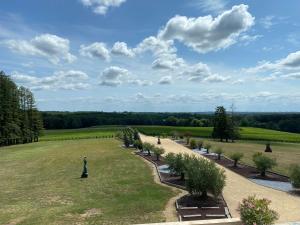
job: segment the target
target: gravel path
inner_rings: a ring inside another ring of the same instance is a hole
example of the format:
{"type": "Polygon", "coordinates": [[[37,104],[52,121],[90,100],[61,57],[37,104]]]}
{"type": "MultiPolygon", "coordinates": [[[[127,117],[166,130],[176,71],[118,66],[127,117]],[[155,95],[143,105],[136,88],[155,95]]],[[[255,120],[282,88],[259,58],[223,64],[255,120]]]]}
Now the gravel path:
{"type": "MultiPolygon", "coordinates": [[[[256,184],[245,178],[225,168],[224,169],[226,172],[226,185],[223,191],[223,195],[228,206],[231,214],[234,217],[239,217],[239,214],[237,210],[240,201],[250,195],[255,195],[261,198],[266,198],[272,201],[271,205],[272,209],[276,210],[279,214],[279,218],[278,222],[296,221],[300,221],[300,197],[293,196],[287,193],[266,187],[256,184]]],[[[199,157],[204,157],[169,139],[161,139],[161,146],[166,150],[165,154],[169,152],[180,153],[184,153],[193,154],[199,157]]],[[[141,135],[142,142],[148,142],[156,145],[157,141],[157,138],[143,135],[141,135]]]]}

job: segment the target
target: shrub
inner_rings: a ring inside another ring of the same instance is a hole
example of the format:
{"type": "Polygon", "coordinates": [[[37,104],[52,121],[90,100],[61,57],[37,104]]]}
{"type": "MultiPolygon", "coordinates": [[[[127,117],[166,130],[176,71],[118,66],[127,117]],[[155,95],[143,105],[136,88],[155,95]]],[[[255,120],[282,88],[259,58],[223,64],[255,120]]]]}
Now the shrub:
{"type": "Polygon", "coordinates": [[[223,153],[224,152],[221,147],[219,147],[213,152],[216,153],[218,155],[217,159],[220,160],[221,158],[221,156],[223,153]]]}
{"type": "Polygon", "coordinates": [[[260,153],[255,153],[253,156],[253,161],[255,164],[258,170],[260,171],[262,177],[266,175],[266,171],[273,168],[273,167],[277,165],[276,160],[268,157],[259,152],[260,153]]]}
{"type": "Polygon", "coordinates": [[[198,141],[197,145],[199,150],[201,150],[203,146],[204,142],[200,140],[201,141],[198,141]]]}
{"type": "Polygon", "coordinates": [[[143,143],[139,140],[135,140],[134,143],[134,147],[137,149],[142,151],[143,149],[143,143]]]}
{"type": "Polygon", "coordinates": [[[294,188],[300,188],[300,166],[298,165],[292,165],[290,169],[290,179],[292,184],[294,188]]]}
{"type": "Polygon", "coordinates": [[[195,139],[191,139],[190,142],[190,147],[191,149],[195,149],[197,146],[196,140],[195,139]]]}
{"type": "Polygon", "coordinates": [[[168,153],[165,158],[166,163],[170,166],[169,167],[170,172],[176,175],[181,176],[181,180],[184,180],[185,176],[185,168],[186,170],[185,159],[186,157],[182,154],[180,154],[168,153]]]}
{"type": "Polygon", "coordinates": [[[205,144],[204,148],[206,149],[206,153],[209,154],[209,151],[211,148],[212,147],[211,144],[207,143],[208,144],[205,144]]]}
{"type": "Polygon", "coordinates": [[[137,129],[134,129],[133,132],[133,139],[136,140],[140,140],[140,137],[138,132],[137,129]]]}
{"type": "Polygon", "coordinates": [[[225,180],[226,178],[224,170],[219,168],[211,161],[193,156],[186,159],[186,177],[187,175],[186,185],[187,189],[191,195],[200,196],[203,198],[207,198],[207,193],[210,192],[216,197],[217,197],[221,194],[223,189],[225,185],[225,180]]]}
{"type": "Polygon", "coordinates": [[[184,133],[184,137],[186,137],[186,144],[189,145],[190,138],[191,136],[191,132],[188,131],[184,133]]]}
{"type": "Polygon", "coordinates": [[[237,167],[238,162],[239,162],[244,155],[245,154],[238,152],[234,152],[236,153],[232,153],[230,156],[230,160],[231,158],[234,162],[234,167],[237,167]]]}
{"type": "Polygon", "coordinates": [[[143,145],[144,151],[145,149],[148,153],[148,156],[151,156],[151,150],[152,152],[155,147],[153,144],[148,143],[144,143],[143,145]]]}
{"type": "Polygon", "coordinates": [[[272,201],[270,201],[266,199],[258,199],[254,196],[249,196],[247,199],[243,199],[243,200],[239,207],[240,216],[243,223],[243,224],[248,225],[269,225],[274,224],[274,223],[278,218],[278,214],[274,211],[268,208],[271,202],[272,201]]]}
{"type": "Polygon", "coordinates": [[[128,148],[129,148],[130,144],[130,141],[127,135],[125,134],[123,139],[125,147],[128,148]]]}
{"type": "Polygon", "coordinates": [[[153,150],[153,151],[157,158],[156,160],[159,161],[160,160],[160,156],[165,153],[165,150],[162,148],[158,147],[154,147],[153,150]]]}

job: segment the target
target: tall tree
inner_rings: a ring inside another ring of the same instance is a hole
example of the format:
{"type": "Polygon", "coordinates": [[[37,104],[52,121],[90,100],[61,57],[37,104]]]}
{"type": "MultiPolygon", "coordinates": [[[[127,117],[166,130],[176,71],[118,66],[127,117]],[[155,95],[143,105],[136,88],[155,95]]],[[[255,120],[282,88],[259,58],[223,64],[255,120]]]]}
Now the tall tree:
{"type": "Polygon", "coordinates": [[[226,142],[228,142],[229,136],[229,126],[228,119],[227,115],[226,110],[223,106],[218,106],[215,111],[213,123],[214,123],[213,133],[212,134],[213,138],[219,138],[222,142],[225,138],[226,142]]]}

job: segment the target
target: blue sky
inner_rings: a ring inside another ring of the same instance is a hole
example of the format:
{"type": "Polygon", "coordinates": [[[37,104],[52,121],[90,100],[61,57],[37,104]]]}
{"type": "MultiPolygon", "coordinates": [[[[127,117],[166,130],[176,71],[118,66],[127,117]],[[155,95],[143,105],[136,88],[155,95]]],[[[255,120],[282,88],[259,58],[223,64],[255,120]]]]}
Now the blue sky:
{"type": "Polygon", "coordinates": [[[218,105],[229,107],[233,103],[237,111],[300,111],[300,16],[299,11],[300,1],[294,0],[288,2],[267,0],[263,1],[195,0],[182,1],[177,0],[44,0],[3,0],[0,4],[0,69],[6,72],[20,85],[26,86],[34,92],[38,107],[42,110],[81,111],[179,111],[189,112],[212,111],[218,105]]]}

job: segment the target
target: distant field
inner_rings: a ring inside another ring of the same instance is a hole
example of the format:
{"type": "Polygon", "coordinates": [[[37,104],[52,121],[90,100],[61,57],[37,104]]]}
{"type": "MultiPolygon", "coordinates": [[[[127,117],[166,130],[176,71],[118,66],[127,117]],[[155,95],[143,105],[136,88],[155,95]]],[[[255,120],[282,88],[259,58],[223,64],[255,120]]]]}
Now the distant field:
{"type": "MultiPolygon", "coordinates": [[[[300,134],[291,133],[272,130],[258,128],[244,127],[240,129],[241,139],[245,140],[266,141],[270,141],[291,142],[300,142],[300,134]]],[[[177,131],[182,133],[186,132],[190,132],[192,136],[196,137],[200,137],[207,138],[211,137],[212,127],[182,127],[162,126],[134,126],[141,132],[148,135],[161,135],[163,134],[170,135],[172,131],[177,131]]]]}
{"type": "Polygon", "coordinates": [[[120,142],[114,139],[93,139],[85,140],[42,142],[0,148],[0,163],[2,168],[0,172],[0,224],[15,224],[30,225],[41,224],[45,225],[52,224],[127,224],[158,222],[164,220],[162,212],[168,200],[176,194],[172,190],[154,183],[151,169],[138,157],[120,147],[120,142]],[[89,178],[84,180],[79,179],[82,169],[82,156],[88,156],[88,166],[89,178]]]}
{"type": "Polygon", "coordinates": [[[113,136],[116,132],[122,128],[123,127],[115,126],[104,126],[100,127],[85,128],[79,129],[73,129],[53,130],[46,130],[43,135],[40,139],[40,141],[47,141],[60,140],[81,139],[98,138],[105,137],[109,137],[113,136]]]}

